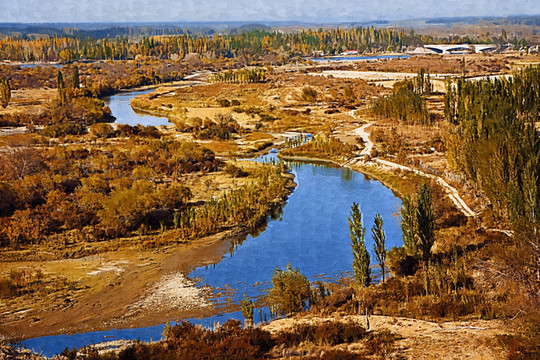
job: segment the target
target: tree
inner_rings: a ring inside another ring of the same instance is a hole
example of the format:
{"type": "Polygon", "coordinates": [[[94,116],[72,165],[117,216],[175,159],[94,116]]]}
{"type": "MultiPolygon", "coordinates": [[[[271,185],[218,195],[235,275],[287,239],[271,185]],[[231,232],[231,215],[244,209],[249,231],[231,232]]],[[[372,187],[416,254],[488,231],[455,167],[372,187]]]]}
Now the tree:
{"type": "Polygon", "coordinates": [[[285,270],[276,268],[272,277],[272,281],[273,287],[268,291],[267,299],[269,306],[273,314],[278,315],[285,315],[297,312],[302,311],[312,296],[311,289],[311,285],[307,277],[301,273],[299,268],[293,269],[289,263],[285,270]]]}
{"type": "Polygon", "coordinates": [[[4,78],[0,78],[0,103],[3,108],[7,107],[10,101],[11,97],[11,90],[10,86],[9,81],[4,78]]]}
{"type": "Polygon", "coordinates": [[[358,285],[364,287],[369,286],[371,280],[370,275],[370,256],[365,245],[364,238],[366,230],[362,225],[362,216],[358,204],[353,202],[351,209],[351,215],[348,217],[352,252],[353,254],[353,268],[355,279],[358,285]]]}
{"type": "Polygon", "coordinates": [[[387,251],[385,245],[385,234],[383,230],[383,219],[379,213],[375,215],[374,224],[372,228],[372,234],[374,241],[374,250],[381,269],[382,275],[382,281],[385,281],[385,270],[386,265],[387,251]]]}
{"type": "Polygon", "coordinates": [[[403,236],[403,241],[405,249],[408,255],[413,256],[417,254],[418,250],[417,237],[416,238],[417,231],[417,227],[416,206],[413,201],[409,196],[405,196],[402,201],[401,216],[401,228],[403,236]]]}
{"type": "Polygon", "coordinates": [[[245,323],[245,327],[252,327],[254,324],[254,304],[252,300],[250,300],[244,293],[244,298],[241,302],[241,310],[243,317],[244,315],[245,323]]]}
{"type": "Polygon", "coordinates": [[[66,91],[62,73],[59,69],[57,76],[57,83],[58,99],[62,106],[63,104],[64,106],[66,99],[66,91]]]}
{"type": "Polygon", "coordinates": [[[435,219],[432,207],[432,193],[430,188],[425,184],[423,184],[417,196],[417,208],[416,212],[417,218],[417,223],[418,243],[420,252],[425,263],[427,264],[431,257],[431,251],[434,241],[434,235],[435,219]]]}
{"type": "Polygon", "coordinates": [[[432,193],[430,188],[424,183],[418,193],[415,202],[409,197],[404,197],[401,212],[402,219],[401,227],[403,235],[403,240],[406,251],[408,255],[421,257],[424,261],[426,265],[431,257],[431,249],[434,242],[434,235],[435,219],[432,207],[432,193]]]}
{"type": "Polygon", "coordinates": [[[79,70],[78,66],[75,66],[74,69],[74,71],[72,79],[72,84],[74,89],[79,89],[80,87],[80,83],[79,70]]]}

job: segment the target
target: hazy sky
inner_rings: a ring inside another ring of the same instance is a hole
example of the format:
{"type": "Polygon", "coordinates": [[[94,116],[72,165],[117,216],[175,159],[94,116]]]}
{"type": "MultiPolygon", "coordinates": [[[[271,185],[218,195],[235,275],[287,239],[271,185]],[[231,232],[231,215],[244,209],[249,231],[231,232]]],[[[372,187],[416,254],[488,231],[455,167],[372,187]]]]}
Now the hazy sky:
{"type": "Polygon", "coordinates": [[[384,19],[394,20],[400,19],[450,16],[504,16],[517,14],[526,15],[540,15],[540,0],[378,0],[202,0],[0,0],[0,22],[87,22],[104,21],[108,22],[141,21],[198,21],[261,20],[338,21],[358,21],[384,19]]]}

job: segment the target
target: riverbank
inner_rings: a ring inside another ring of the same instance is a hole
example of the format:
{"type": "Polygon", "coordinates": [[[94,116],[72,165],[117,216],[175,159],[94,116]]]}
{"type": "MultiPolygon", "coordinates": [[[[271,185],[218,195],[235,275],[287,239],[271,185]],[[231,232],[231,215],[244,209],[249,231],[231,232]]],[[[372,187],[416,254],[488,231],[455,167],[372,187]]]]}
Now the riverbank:
{"type": "MultiPolygon", "coordinates": [[[[182,244],[163,245],[148,249],[138,246],[123,246],[115,250],[75,259],[62,259],[39,262],[40,270],[45,274],[61,274],[65,289],[42,297],[39,301],[17,298],[4,302],[2,307],[0,333],[7,338],[30,338],[48,335],[82,333],[120,328],[135,328],[159,325],[171,320],[213,316],[228,309],[224,308],[217,309],[209,300],[213,289],[209,287],[199,287],[196,281],[185,278],[195,268],[213,265],[221,261],[223,257],[252,230],[240,226],[182,244]],[[15,305],[15,311],[5,311],[15,305]]],[[[267,211],[268,216],[284,204],[296,185],[293,180],[293,175],[287,174],[286,194],[267,211]]],[[[35,268],[36,262],[29,259],[15,262],[3,262],[0,266],[0,273],[17,268],[35,268]]],[[[174,238],[175,229],[153,237],[174,238]]],[[[258,227],[264,227],[262,220],[258,227]]]]}

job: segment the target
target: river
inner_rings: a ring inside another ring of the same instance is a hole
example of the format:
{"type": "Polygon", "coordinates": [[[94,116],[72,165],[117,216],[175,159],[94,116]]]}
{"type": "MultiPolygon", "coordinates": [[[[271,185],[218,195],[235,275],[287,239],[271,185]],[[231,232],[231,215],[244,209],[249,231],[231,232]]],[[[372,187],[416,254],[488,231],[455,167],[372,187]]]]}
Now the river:
{"type": "MultiPolygon", "coordinates": [[[[210,285],[215,289],[216,296],[213,300],[219,308],[231,302],[237,304],[244,294],[253,299],[262,296],[269,287],[273,271],[277,267],[283,268],[289,264],[298,268],[312,280],[324,279],[338,282],[340,277],[351,272],[352,257],[347,219],[353,202],[359,203],[364,217],[364,225],[367,229],[366,242],[374,265],[373,242],[370,231],[375,213],[380,213],[384,220],[384,227],[387,237],[387,248],[402,245],[402,237],[397,214],[401,202],[392,192],[378,181],[366,178],[363,174],[347,168],[306,163],[290,163],[289,167],[294,175],[297,186],[279,213],[269,220],[265,228],[257,234],[249,235],[243,239],[217,263],[211,266],[197,268],[189,274],[189,278],[196,278],[201,286],[210,285]],[[223,290],[228,296],[219,296],[223,290]]],[[[119,339],[139,339],[146,341],[159,339],[164,328],[160,326],[115,330],[69,335],[48,336],[26,340],[23,345],[49,356],[59,353],[66,347],[77,347],[119,339]]],[[[137,115],[131,109],[128,100],[142,92],[120,93],[107,99],[117,123],[130,123],[137,115]]],[[[218,321],[222,323],[231,318],[242,320],[240,312],[220,314],[209,318],[189,320],[204,325],[210,325],[218,321]]],[[[255,310],[255,323],[269,317],[268,309],[255,310]]],[[[144,124],[152,124],[153,118],[159,125],[162,119],[144,115],[144,124]]],[[[262,161],[277,157],[272,153],[256,160],[262,161]]],[[[372,273],[376,275],[380,272],[374,267],[372,273]]]]}

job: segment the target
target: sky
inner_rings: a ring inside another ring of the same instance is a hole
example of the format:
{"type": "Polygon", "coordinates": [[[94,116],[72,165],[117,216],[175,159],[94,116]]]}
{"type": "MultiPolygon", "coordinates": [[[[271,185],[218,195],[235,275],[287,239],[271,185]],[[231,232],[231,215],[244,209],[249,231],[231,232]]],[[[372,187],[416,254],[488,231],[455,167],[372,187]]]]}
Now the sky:
{"type": "Polygon", "coordinates": [[[540,0],[534,0],[0,0],[0,22],[93,22],[198,21],[294,21],[317,22],[395,20],[440,17],[490,16],[527,15],[540,15],[540,0]]]}

